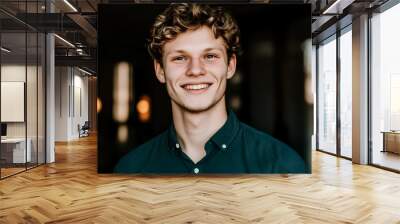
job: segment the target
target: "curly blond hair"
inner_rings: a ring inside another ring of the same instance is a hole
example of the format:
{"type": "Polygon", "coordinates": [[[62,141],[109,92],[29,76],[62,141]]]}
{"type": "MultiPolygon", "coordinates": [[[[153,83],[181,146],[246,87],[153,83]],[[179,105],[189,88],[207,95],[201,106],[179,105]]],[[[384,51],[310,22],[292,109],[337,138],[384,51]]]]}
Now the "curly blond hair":
{"type": "Polygon", "coordinates": [[[163,46],[169,41],[173,40],[180,34],[190,30],[196,30],[202,26],[206,26],[210,28],[214,34],[215,38],[222,37],[226,44],[228,59],[234,54],[239,54],[240,48],[240,31],[238,26],[232,16],[220,7],[212,8],[207,5],[192,3],[171,3],[161,14],[157,16],[155,21],[150,31],[150,37],[148,40],[148,49],[151,56],[156,60],[162,64],[162,54],[163,46]]]}

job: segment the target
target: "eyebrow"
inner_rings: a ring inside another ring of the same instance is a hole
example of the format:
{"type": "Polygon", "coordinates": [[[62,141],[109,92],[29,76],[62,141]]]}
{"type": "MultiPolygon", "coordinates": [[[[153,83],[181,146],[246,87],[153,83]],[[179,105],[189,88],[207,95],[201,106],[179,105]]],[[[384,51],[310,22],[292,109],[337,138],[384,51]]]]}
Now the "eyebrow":
{"type": "MultiPolygon", "coordinates": [[[[209,47],[211,48],[207,48],[203,50],[203,52],[207,52],[215,50],[221,51],[225,50],[218,47],[209,47]]],[[[187,51],[182,49],[178,49],[180,50],[174,50],[170,52],[167,52],[166,55],[167,56],[174,53],[187,53],[187,51]]]]}

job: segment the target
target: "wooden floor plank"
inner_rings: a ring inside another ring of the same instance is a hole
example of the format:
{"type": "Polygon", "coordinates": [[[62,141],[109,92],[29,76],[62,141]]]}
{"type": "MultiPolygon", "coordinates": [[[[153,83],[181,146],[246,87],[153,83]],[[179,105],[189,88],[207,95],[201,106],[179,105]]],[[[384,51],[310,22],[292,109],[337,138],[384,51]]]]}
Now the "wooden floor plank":
{"type": "Polygon", "coordinates": [[[97,174],[96,161],[96,135],[73,142],[56,144],[56,163],[42,166],[0,181],[0,223],[212,223],[400,223],[400,175],[373,167],[353,164],[349,161],[318,152],[313,152],[313,175],[254,175],[181,177],[171,176],[155,177],[103,174],[97,174]]]}

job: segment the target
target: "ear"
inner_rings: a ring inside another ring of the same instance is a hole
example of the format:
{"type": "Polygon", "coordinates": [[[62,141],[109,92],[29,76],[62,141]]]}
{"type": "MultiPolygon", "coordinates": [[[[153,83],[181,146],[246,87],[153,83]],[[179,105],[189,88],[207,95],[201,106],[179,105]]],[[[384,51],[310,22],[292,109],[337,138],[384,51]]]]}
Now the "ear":
{"type": "Polygon", "coordinates": [[[155,73],[157,78],[161,83],[165,83],[166,82],[165,79],[165,73],[163,68],[161,64],[156,60],[154,60],[154,65],[155,73]]]}
{"type": "Polygon", "coordinates": [[[235,73],[236,69],[236,65],[237,61],[236,56],[235,54],[231,54],[233,55],[231,56],[229,61],[228,64],[227,79],[228,79],[232,78],[235,73]]]}

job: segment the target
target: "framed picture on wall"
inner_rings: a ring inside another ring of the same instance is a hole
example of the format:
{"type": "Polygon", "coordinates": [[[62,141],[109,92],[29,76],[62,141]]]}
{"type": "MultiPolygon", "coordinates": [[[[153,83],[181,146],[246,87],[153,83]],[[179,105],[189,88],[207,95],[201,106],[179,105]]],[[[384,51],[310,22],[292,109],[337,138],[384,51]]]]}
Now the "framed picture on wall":
{"type": "Polygon", "coordinates": [[[306,83],[311,77],[309,65],[311,54],[311,10],[310,5],[214,4],[176,3],[163,4],[99,5],[98,28],[98,60],[99,64],[98,93],[102,108],[98,113],[98,172],[103,173],[115,172],[120,173],[192,174],[213,173],[310,173],[310,147],[312,120],[312,102],[307,102],[305,90],[306,83]]]}

